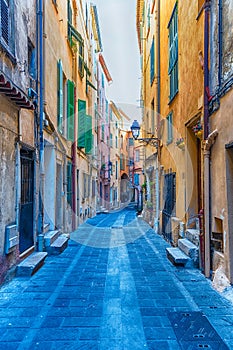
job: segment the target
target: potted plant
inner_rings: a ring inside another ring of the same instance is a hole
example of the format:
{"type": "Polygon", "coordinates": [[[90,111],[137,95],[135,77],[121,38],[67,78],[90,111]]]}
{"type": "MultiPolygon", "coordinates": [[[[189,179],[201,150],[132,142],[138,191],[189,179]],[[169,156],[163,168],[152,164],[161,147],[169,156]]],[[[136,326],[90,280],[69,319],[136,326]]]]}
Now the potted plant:
{"type": "Polygon", "coordinates": [[[198,123],[193,126],[192,129],[194,133],[197,138],[202,139],[203,130],[202,125],[199,120],[198,123]]]}
{"type": "Polygon", "coordinates": [[[185,146],[184,139],[185,138],[179,137],[181,138],[177,138],[176,142],[176,146],[181,149],[183,150],[185,146]]]}

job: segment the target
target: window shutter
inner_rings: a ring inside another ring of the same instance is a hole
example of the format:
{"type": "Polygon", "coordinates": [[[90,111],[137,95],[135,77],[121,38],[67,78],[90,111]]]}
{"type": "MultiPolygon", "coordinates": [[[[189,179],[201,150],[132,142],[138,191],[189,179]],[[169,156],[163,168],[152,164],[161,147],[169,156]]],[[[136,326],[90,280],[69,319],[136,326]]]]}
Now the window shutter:
{"type": "Polygon", "coordinates": [[[62,135],[63,131],[63,77],[62,62],[63,61],[59,60],[57,66],[57,71],[58,75],[57,80],[57,89],[58,93],[57,98],[57,122],[58,130],[62,135]]]}
{"type": "Polygon", "coordinates": [[[86,115],[86,119],[85,134],[85,150],[86,154],[90,154],[92,150],[92,143],[93,139],[92,130],[92,117],[90,115],[86,115]]]}
{"type": "Polygon", "coordinates": [[[154,50],[154,38],[153,40],[150,52],[150,82],[152,85],[154,78],[155,72],[154,65],[155,61],[154,63],[155,59],[154,50]]]}
{"type": "Polygon", "coordinates": [[[86,101],[80,100],[78,100],[78,147],[83,148],[85,147],[85,141],[86,123],[86,101]]]}
{"type": "Polygon", "coordinates": [[[68,204],[72,205],[72,163],[68,161],[67,164],[67,200],[68,204]]]}
{"type": "Polygon", "coordinates": [[[4,39],[5,45],[6,43],[8,47],[9,45],[9,9],[9,5],[8,1],[4,0],[0,0],[0,4],[1,8],[0,7],[1,25],[1,37],[4,39]]]}
{"type": "Polygon", "coordinates": [[[74,141],[74,84],[72,81],[68,80],[67,85],[67,90],[68,94],[67,95],[67,139],[71,141],[74,141]]]}

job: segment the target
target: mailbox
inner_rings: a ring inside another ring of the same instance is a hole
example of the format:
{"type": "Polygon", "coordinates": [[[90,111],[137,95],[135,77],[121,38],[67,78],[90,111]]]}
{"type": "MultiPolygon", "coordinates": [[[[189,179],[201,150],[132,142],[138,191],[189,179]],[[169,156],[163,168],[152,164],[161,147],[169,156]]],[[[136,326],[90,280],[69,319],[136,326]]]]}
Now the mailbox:
{"type": "Polygon", "coordinates": [[[10,224],[12,225],[7,225],[5,229],[5,253],[8,254],[12,251],[11,247],[12,248],[19,244],[19,235],[18,233],[16,224],[10,224]]]}

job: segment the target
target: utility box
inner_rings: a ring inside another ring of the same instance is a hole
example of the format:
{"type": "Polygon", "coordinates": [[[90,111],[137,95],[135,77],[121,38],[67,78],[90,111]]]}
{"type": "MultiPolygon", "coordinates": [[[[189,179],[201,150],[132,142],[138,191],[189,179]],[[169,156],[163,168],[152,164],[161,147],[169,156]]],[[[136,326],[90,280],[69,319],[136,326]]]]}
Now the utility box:
{"type": "Polygon", "coordinates": [[[17,231],[17,227],[16,224],[10,224],[12,225],[7,225],[5,229],[5,253],[8,254],[12,251],[11,247],[12,248],[19,244],[19,236],[17,231]]]}

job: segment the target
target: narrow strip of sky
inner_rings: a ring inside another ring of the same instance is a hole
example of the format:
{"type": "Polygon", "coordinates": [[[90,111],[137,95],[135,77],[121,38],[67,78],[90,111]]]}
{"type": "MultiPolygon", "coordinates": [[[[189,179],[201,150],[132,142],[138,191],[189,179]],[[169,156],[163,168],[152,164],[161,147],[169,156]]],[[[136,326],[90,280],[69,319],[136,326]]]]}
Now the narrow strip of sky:
{"type": "Polygon", "coordinates": [[[112,100],[117,104],[125,104],[137,106],[140,95],[140,61],[136,30],[136,0],[93,0],[93,2],[97,7],[100,26],[104,57],[113,80],[112,85],[107,88],[107,97],[112,100]]]}

